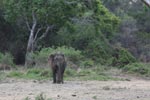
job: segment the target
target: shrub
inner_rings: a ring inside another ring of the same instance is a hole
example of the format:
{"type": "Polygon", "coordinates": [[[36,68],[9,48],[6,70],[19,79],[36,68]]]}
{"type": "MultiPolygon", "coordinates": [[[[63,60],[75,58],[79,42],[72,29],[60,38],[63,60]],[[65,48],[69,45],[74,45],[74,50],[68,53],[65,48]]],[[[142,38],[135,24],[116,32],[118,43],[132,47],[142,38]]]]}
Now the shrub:
{"type": "Polygon", "coordinates": [[[47,69],[35,68],[30,68],[32,69],[28,69],[27,73],[25,74],[25,78],[32,79],[46,79],[50,78],[52,74],[51,75],[51,71],[47,69]]]}
{"type": "Polygon", "coordinates": [[[13,67],[15,67],[15,63],[14,65],[13,60],[14,59],[12,55],[10,53],[6,53],[4,54],[0,53],[0,63],[3,64],[9,65],[13,67]]]}
{"type": "Polygon", "coordinates": [[[85,54],[87,55],[95,61],[99,62],[104,65],[106,65],[108,60],[111,56],[112,52],[112,49],[106,42],[103,38],[99,39],[95,39],[89,43],[87,49],[86,47],[85,54]]]}
{"type": "Polygon", "coordinates": [[[33,79],[38,80],[49,79],[50,78],[52,74],[50,70],[45,68],[46,69],[36,68],[28,68],[30,69],[26,69],[28,70],[24,72],[18,71],[12,71],[7,74],[7,77],[24,78],[27,79],[33,79]]]}
{"type": "Polygon", "coordinates": [[[150,76],[150,63],[134,63],[126,65],[123,69],[125,72],[134,73],[140,74],[141,75],[150,76]]]}
{"type": "Polygon", "coordinates": [[[89,67],[93,67],[94,65],[94,61],[90,59],[87,59],[81,62],[81,66],[85,68],[86,66],[86,68],[89,67]]]}
{"type": "Polygon", "coordinates": [[[67,77],[67,76],[71,77],[75,76],[77,72],[73,69],[69,68],[68,67],[65,71],[64,76],[67,77]]]}
{"type": "Polygon", "coordinates": [[[132,55],[129,51],[124,48],[123,48],[119,47],[121,48],[116,48],[114,52],[113,57],[112,65],[115,66],[123,67],[128,64],[130,64],[136,62],[136,58],[133,56],[132,55]]]}
{"type": "Polygon", "coordinates": [[[9,77],[22,78],[24,74],[24,73],[17,71],[13,71],[11,72],[6,76],[9,77]]]}
{"type": "Polygon", "coordinates": [[[49,48],[51,47],[47,48],[44,48],[42,49],[38,52],[33,53],[33,57],[35,62],[37,65],[46,64],[49,56],[51,54],[58,52],[58,51],[64,53],[64,54],[67,58],[69,60],[75,63],[79,63],[79,60],[83,58],[82,53],[81,55],[81,51],[77,50],[73,49],[75,48],[63,46],[61,47],[53,48],[55,47],[49,48]]]}

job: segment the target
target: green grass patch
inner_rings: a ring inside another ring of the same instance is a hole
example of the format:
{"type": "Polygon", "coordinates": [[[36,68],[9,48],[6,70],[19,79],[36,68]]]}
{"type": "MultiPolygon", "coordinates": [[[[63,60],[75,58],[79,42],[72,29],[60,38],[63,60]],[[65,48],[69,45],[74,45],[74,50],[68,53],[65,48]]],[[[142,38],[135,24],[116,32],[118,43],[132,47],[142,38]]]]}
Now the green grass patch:
{"type": "Polygon", "coordinates": [[[51,71],[47,69],[35,68],[31,68],[33,69],[28,69],[24,71],[18,71],[20,70],[16,71],[11,71],[11,72],[7,74],[7,77],[22,78],[27,79],[31,79],[40,80],[49,79],[51,76],[51,71]]]}
{"type": "MultiPolygon", "coordinates": [[[[67,67],[64,74],[64,80],[97,80],[101,81],[114,80],[119,80],[119,79],[111,77],[109,74],[105,73],[108,69],[108,67],[104,66],[99,66],[101,65],[91,68],[81,68],[77,70],[75,70],[71,68],[67,67]]],[[[17,78],[30,79],[41,80],[45,80],[52,79],[52,73],[50,69],[44,68],[30,68],[26,70],[20,70],[22,71],[16,70],[18,71],[12,71],[7,74],[7,77],[13,77],[17,78]]]]}
{"type": "Polygon", "coordinates": [[[51,71],[48,69],[42,69],[38,68],[40,69],[32,68],[34,69],[30,69],[26,72],[25,77],[25,78],[30,79],[38,79],[36,80],[49,79],[51,76],[51,71]]]}
{"type": "Polygon", "coordinates": [[[8,76],[6,77],[12,77],[19,78],[23,78],[24,74],[24,73],[17,71],[12,71],[6,75],[8,76]]]}
{"type": "Polygon", "coordinates": [[[117,78],[114,78],[110,76],[107,74],[105,74],[105,71],[108,69],[103,67],[104,66],[96,66],[98,67],[90,68],[83,68],[79,70],[81,71],[76,71],[72,69],[67,69],[64,76],[65,80],[85,80],[83,81],[90,80],[96,80],[100,81],[115,80],[121,80],[117,78]]]}

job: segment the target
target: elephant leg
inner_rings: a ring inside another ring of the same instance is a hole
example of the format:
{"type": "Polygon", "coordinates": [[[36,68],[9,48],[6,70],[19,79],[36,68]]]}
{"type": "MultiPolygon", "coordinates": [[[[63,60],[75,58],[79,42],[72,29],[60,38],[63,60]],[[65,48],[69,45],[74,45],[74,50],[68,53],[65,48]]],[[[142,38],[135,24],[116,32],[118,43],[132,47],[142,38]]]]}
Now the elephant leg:
{"type": "Polygon", "coordinates": [[[61,82],[61,76],[62,75],[58,74],[58,78],[57,83],[60,84],[61,82]]]}
{"type": "Polygon", "coordinates": [[[62,71],[61,74],[60,78],[61,76],[61,80],[60,80],[62,84],[64,83],[63,78],[64,71],[62,71]]]}
{"type": "Polygon", "coordinates": [[[64,83],[63,79],[63,75],[65,70],[65,66],[62,67],[61,78],[61,82],[64,83]]]}
{"type": "Polygon", "coordinates": [[[57,83],[60,84],[61,82],[61,69],[59,68],[57,72],[57,83]]]}
{"type": "Polygon", "coordinates": [[[53,71],[53,83],[56,83],[56,71],[53,71]]]}
{"type": "Polygon", "coordinates": [[[62,85],[64,83],[63,78],[63,72],[61,75],[61,79],[62,85]]]}

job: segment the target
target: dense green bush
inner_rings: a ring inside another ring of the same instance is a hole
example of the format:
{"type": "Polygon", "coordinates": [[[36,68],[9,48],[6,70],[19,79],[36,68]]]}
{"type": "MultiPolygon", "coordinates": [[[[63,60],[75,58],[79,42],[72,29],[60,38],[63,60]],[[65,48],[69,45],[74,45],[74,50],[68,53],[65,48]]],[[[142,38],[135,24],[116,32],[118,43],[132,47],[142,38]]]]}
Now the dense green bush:
{"type": "Polygon", "coordinates": [[[63,46],[61,47],[53,48],[55,47],[49,48],[51,47],[47,48],[44,48],[37,52],[33,53],[33,57],[34,61],[36,64],[37,65],[47,64],[48,59],[49,55],[57,52],[61,52],[66,56],[67,60],[71,61],[77,64],[78,62],[79,64],[79,61],[83,58],[83,54],[82,56],[81,51],[77,50],[73,49],[75,48],[63,46]]]}
{"type": "Polygon", "coordinates": [[[89,57],[93,59],[95,61],[101,63],[101,64],[105,65],[109,62],[107,62],[111,56],[112,52],[112,48],[106,43],[107,42],[102,39],[95,39],[89,43],[85,51],[85,54],[89,57]]]}
{"type": "Polygon", "coordinates": [[[92,67],[94,66],[94,61],[90,59],[86,59],[80,62],[82,63],[80,65],[85,68],[92,67]]]}
{"type": "Polygon", "coordinates": [[[14,62],[13,61],[14,58],[13,57],[10,53],[4,53],[6,54],[0,53],[0,63],[3,64],[9,65],[13,67],[15,66],[14,62]]]}
{"type": "Polygon", "coordinates": [[[60,52],[64,53],[67,59],[67,61],[71,62],[76,65],[86,67],[90,67],[94,66],[95,61],[96,62],[100,63],[104,65],[110,65],[122,67],[130,63],[136,62],[136,60],[129,51],[121,47],[114,50],[111,46],[107,45],[104,44],[106,43],[99,40],[93,40],[93,42],[89,44],[84,52],[83,51],[84,56],[83,57],[82,52],[71,47],[61,46],[63,47],[59,47],[53,48],[55,47],[49,48],[44,48],[39,51],[35,52],[32,54],[31,55],[37,67],[38,66],[45,66],[47,63],[49,55],[55,53],[59,51],[60,52]],[[115,56],[117,55],[118,57],[115,56]],[[85,58],[86,57],[88,58],[85,58]],[[89,59],[90,58],[92,59],[89,59]]]}
{"type": "Polygon", "coordinates": [[[132,56],[132,55],[129,51],[124,48],[123,48],[119,47],[121,48],[116,48],[113,55],[112,65],[114,66],[123,67],[128,64],[130,64],[136,62],[136,60],[134,56],[132,56]]]}
{"type": "Polygon", "coordinates": [[[125,72],[134,73],[140,74],[141,75],[150,76],[150,63],[134,63],[126,65],[123,69],[125,72]]]}

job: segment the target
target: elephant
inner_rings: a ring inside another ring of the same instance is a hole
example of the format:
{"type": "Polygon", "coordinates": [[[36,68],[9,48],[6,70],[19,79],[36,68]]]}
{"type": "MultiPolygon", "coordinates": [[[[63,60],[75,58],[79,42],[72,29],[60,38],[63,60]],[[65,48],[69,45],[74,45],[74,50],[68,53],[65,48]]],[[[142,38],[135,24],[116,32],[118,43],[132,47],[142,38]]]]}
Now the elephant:
{"type": "Polygon", "coordinates": [[[48,59],[48,61],[50,64],[52,70],[53,78],[53,83],[58,83],[58,84],[62,83],[63,84],[64,83],[63,79],[63,75],[67,64],[66,63],[65,57],[64,54],[60,53],[54,53],[56,54],[51,54],[48,59]]]}

